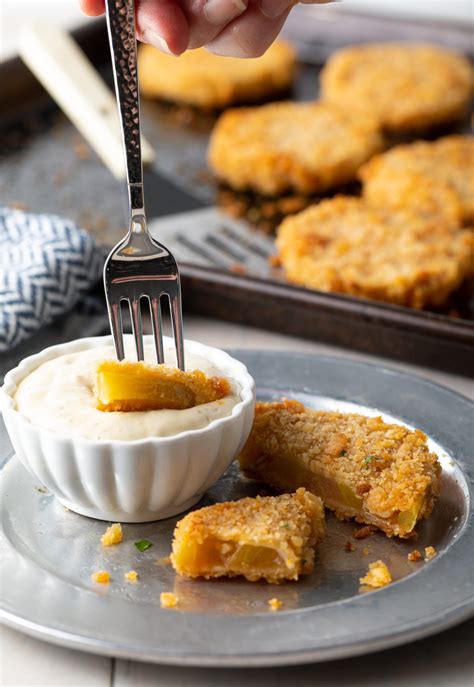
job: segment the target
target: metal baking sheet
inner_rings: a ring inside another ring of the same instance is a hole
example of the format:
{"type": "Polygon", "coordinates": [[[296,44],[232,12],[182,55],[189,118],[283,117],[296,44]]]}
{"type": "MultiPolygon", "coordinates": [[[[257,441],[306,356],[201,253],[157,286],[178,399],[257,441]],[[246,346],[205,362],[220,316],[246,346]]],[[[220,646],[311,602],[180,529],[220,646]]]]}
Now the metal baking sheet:
{"type": "MultiPolygon", "coordinates": [[[[417,542],[389,539],[379,532],[364,540],[352,539],[355,523],[341,523],[328,513],[326,541],[317,549],[315,569],[311,576],[277,586],[237,579],[208,581],[183,579],[159,559],[168,556],[175,519],[140,525],[124,525],[124,541],[118,546],[103,549],[99,543],[105,524],[67,511],[17,461],[3,435],[1,554],[2,558],[1,619],[12,627],[50,642],[97,653],[178,665],[257,666],[299,663],[351,656],[402,644],[437,632],[467,618],[474,610],[472,568],[474,540],[472,497],[473,461],[469,423],[474,405],[465,398],[421,378],[346,359],[295,354],[240,350],[230,352],[244,362],[255,377],[260,398],[294,397],[313,407],[376,414],[425,430],[442,464],[442,491],[431,517],[419,525],[417,542]],[[380,591],[361,593],[358,578],[365,573],[370,562],[383,559],[394,575],[394,583],[380,591]],[[408,551],[433,544],[439,553],[429,562],[409,563],[408,551]],[[112,581],[108,588],[93,584],[89,575],[101,567],[111,571],[112,581]],[[173,591],[180,600],[176,610],[160,609],[159,596],[161,591],[173,591]],[[132,543],[145,537],[154,543],[148,551],[139,554],[132,543]],[[124,582],[123,574],[132,568],[138,571],[139,581],[133,586],[124,582]],[[276,596],[284,602],[281,610],[273,614],[268,607],[268,600],[276,596]],[[353,542],[355,551],[345,551],[347,541],[353,542]]],[[[261,485],[241,477],[235,464],[207,494],[199,506],[261,492],[261,485]]]]}
{"type": "MultiPolygon", "coordinates": [[[[208,139],[216,115],[197,116],[194,111],[143,100],[143,131],[159,153],[153,166],[145,171],[147,211],[160,237],[160,219],[165,217],[168,234],[179,223],[188,246],[180,241],[179,255],[187,254],[182,263],[184,306],[187,311],[283,332],[367,352],[465,374],[474,373],[474,294],[465,288],[440,312],[420,311],[338,294],[329,294],[288,285],[266,261],[266,255],[274,250],[271,237],[260,234],[250,225],[224,215],[214,206],[218,186],[206,170],[205,158],[208,139]],[[209,242],[210,228],[216,233],[209,242]]],[[[126,205],[123,184],[118,183],[79,137],[75,129],[35,87],[34,77],[16,60],[0,66],[5,87],[0,94],[0,202],[38,211],[67,215],[93,233],[104,247],[111,247],[125,233],[126,205]]],[[[318,69],[331,51],[348,42],[417,37],[469,51],[472,36],[466,27],[438,23],[428,24],[334,12],[329,8],[299,8],[290,18],[286,34],[296,44],[301,63],[293,94],[297,100],[316,98],[318,69]]],[[[99,20],[77,33],[77,40],[109,81],[111,76],[105,29],[99,20]]]]}

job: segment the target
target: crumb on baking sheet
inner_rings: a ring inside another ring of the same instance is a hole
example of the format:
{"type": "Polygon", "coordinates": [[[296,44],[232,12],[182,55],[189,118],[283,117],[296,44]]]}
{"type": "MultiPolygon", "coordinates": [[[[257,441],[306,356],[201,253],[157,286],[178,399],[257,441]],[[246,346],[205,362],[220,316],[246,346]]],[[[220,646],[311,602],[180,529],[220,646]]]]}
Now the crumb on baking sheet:
{"type": "Polygon", "coordinates": [[[392,577],[387,565],[381,560],[379,560],[369,564],[369,571],[364,577],[360,578],[360,583],[373,588],[380,588],[392,583],[392,577]]]}
{"type": "Polygon", "coordinates": [[[427,546],[424,551],[425,555],[425,559],[426,561],[430,560],[436,556],[437,554],[437,550],[432,546],[427,546]]]}
{"type": "Polygon", "coordinates": [[[77,159],[82,160],[86,160],[90,158],[91,154],[90,148],[86,144],[85,142],[80,139],[75,139],[73,143],[73,152],[77,159]]]}
{"type": "Polygon", "coordinates": [[[120,523],[114,523],[108,527],[104,533],[101,538],[101,542],[103,546],[109,546],[117,544],[121,542],[123,537],[121,525],[120,523]]]}
{"type": "Polygon", "coordinates": [[[136,582],[138,578],[138,573],[134,570],[130,570],[129,572],[125,573],[124,577],[127,582],[131,582],[132,583],[136,582]]]}
{"type": "Polygon", "coordinates": [[[377,528],[373,526],[369,525],[366,525],[354,531],[352,536],[357,540],[364,539],[370,536],[375,532],[377,528]]]}
{"type": "Polygon", "coordinates": [[[407,556],[408,561],[412,562],[416,562],[421,560],[422,558],[420,551],[415,549],[416,550],[411,551],[407,556]]]}
{"type": "Polygon", "coordinates": [[[280,256],[276,255],[270,255],[268,258],[268,262],[271,267],[276,268],[281,266],[280,256]]]}
{"type": "Polygon", "coordinates": [[[229,271],[234,272],[232,273],[244,275],[247,274],[247,268],[244,264],[240,263],[235,263],[230,266],[229,271]]]}
{"type": "Polygon", "coordinates": [[[160,595],[160,604],[162,608],[173,608],[177,606],[178,602],[178,597],[174,593],[170,592],[162,592],[160,595]]]}
{"type": "Polygon", "coordinates": [[[268,604],[270,608],[271,611],[277,611],[282,607],[283,603],[280,599],[276,598],[273,598],[268,600],[268,604]]]}
{"type": "Polygon", "coordinates": [[[345,551],[347,552],[351,552],[355,550],[355,547],[351,541],[347,541],[345,545],[345,551]]]}
{"type": "Polygon", "coordinates": [[[106,571],[102,570],[99,570],[91,575],[91,579],[97,583],[104,584],[108,584],[110,581],[110,573],[106,571]]]}

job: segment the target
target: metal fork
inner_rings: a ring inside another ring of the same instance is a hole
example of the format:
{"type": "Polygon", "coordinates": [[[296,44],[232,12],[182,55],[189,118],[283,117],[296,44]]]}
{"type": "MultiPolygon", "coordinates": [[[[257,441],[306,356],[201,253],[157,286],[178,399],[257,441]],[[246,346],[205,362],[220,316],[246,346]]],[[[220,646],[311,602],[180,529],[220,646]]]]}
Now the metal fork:
{"type": "Polygon", "coordinates": [[[140,300],[146,298],[149,302],[158,364],[164,362],[161,309],[161,296],[168,296],[169,300],[178,367],[184,371],[184,357],[180,279],[176,261],[170,251],[151,236],[147,227],[144,205],[143,178],[140,137],[140,119],[134,10],[134,0],[106,0],[106,14],[117,100],[124,144],[130,215],[130,224],[127,236],[113,248],[106,261],[104,268],[104,283],[109,317],[117,358],[122,361],[124,354],[121,302],[126,300],[130,306],[132,326],[138,360],[143,360],[144,354],[140,300]]]}

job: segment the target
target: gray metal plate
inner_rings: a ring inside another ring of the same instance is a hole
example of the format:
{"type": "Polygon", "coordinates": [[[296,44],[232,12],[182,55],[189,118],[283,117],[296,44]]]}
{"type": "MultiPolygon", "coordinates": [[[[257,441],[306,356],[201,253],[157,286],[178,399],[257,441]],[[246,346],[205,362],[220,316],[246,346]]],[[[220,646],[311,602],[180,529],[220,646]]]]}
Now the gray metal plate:
{"type": "MultiPolygon", "coordinates": [[[[2,470],[2,555],[1,614],[4,622],[22,631],[59,644],[104,654],[178,665],[253,666],[299,663],[355,655],[400,644],[442,630],[473,614],[473,576],[472,481],[474,462],[472,455],[472,402],[423,379],[354,361],[315,356],[242,350],[233,352],[253,373],[261,398],[295,397],[314,407],[378,413],[425,430],[443,465],[443,490],[431,518],[420,525],[418,542],[390,540],[380,533],[361,541],[352,540],[353,523],[341,523],[329,514],[326,541],[318,548],[314,573],[298,582],[274,586],[241,580],[193,581],[177,577],[171,568],[156,561],[168,554],[176,518],[156,523],[124,526],[124,541],[119,546],[102,549],[99,540],[105,524],[66,511],[12,458],[2,470]],[[359,580],[370,562],[382,558],[390,568],[396,582],[380,591],[360,593],[359,580]],[[406,554],[415,547],[422,550],[425,545],[434,545],[440,553],[429,563],[408,563],[406,554]],[[161,591],[175,591],[180,601],[177,610],[160,609],[159,596],[161,591]],[[89,574],[103,567],[111,572],[112,582],[108,587],[92,584],[89,574]],[[153,547],[141,554],[132,543],[141,538],[151,539],[153,547]],[[137,585],[126,584],[122,575],[131,568],[140,573],[137,585]],[[276,595],[285,604],[278,613],[269,612],[268,600],[276,595]],[[348,539],[356,546],[353,552],[344,551],[348,539]]],[[[201,505],[260,492],[261,486],[241,477],[235,465],[206,496],[201,505]]],[[[3,459],[9,454],[8,442],[4,442],[3,459]]]]}

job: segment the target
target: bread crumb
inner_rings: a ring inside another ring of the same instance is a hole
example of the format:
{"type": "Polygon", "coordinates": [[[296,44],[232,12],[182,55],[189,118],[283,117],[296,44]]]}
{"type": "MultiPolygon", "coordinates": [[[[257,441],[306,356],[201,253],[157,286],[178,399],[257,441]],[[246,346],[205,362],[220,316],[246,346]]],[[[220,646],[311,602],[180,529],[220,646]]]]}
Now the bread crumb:
{"type": "Polygon", "coordinates": [[[99,570],[91,575],[92,580],[96,582],[97,583],[104,584],[108,584],[110,581],[110,573],[106,571],[103,570],[99,570]]]}
{"type": "Polygon", "coordinates": [[[354,531],[352,536],[357,540],[366,538],[370,536],[376,531],[376,527],[369,525],[365,525],[367,526],[362,527],[357,530],[354,531]]]}
{"type": "Polygon", "coordinates": [[[170,592],[162,592],[160,595],[160,604],[162,608],[173,608],[177,606],[178,602],[178,598],[174,593],[170,592]]]}
{"type": "Polygon", "coordinates": [[[156,565],[163,566],[169,565],[171,564],[171,560],[170,556],[165,556],[167,557],[162,557],[158,559],[155,561],[156,565]]]}
{"type": "Polygon", "coordinates": [[[89,159],[91,154],[90,150],[86,144],[82,140],[76,139],[73,144],[73,150],[76,157],[80,160],[85,160],[89,159]]]}
{"type": "Polygon", "coordinates": [[[276,598],[273,598],[268,601],[268,605],[269,605],[271,611],[277,611],[282,607],[283,603],[280,599],[276,598]]]}
{"type": "Polygon", "coordinates": [[[427,546],[424,551],[425,553],[425,561],[431,560],[433,558],[437,555],[437,552],[434,546],[427,546]]]}
{"type": "Polygon", "coordinates": [[[138,575],[136,571],[132,570],[128,571],[130,572],[125,573],[125,575],[124,576],[127,582],[136,582],[138,578],[138,575]]]}
{"type": "Polygon", "coordinates": [[[345,547],[345,551],[347,552],[351,552],[355,550],[355,548],[351,541],[347,541],[345,547]]]}
{"type": "Polygon", "coordinates": [[[122,529],[120,523],[114,523],[108,528],[101,538],[101,542],[103,546],[109,546],[117,544],[122,541],[122,529]]]}
{"type": "Polygon", "coordinates": [[[369,564],[369,571],[364,577],[360,578],[360,583],[373,588],[380,588],[392,583],[392,577],[390,572],[386,565],[383,561],[379,560],[369,564]]]}
{"type": "Polygon", "coordinates": [[[422,557],[420,551],[416,549],[409,553],[407,557],[408,561],[415,562],[420,561],[422,557]]]}
{"type": "Polygon", "coordinates": [[[363,555],[369,555],[370,551],[371,550],[367,547],[364,547],[362,550],[363,555]]]}
{"type": "Polygon", "coordinates": [[[230,266],[229,270],[234,273],[243,275],[247,274],[247,268],[244,264],[240,263],[234,263],[234,264],[230,266]]]}

